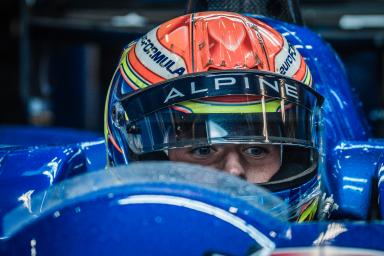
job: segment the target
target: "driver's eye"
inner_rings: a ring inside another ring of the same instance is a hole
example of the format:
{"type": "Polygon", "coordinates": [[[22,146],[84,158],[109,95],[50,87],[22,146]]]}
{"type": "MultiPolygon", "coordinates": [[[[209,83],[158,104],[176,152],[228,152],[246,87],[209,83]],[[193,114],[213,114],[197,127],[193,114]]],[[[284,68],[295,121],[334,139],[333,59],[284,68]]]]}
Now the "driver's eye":
{"type": "Polygon", "coordinates": [[[267,150],[261,147],[257,147],[258,146],[254,147],[250,147],[245,149],[244,152],[254,157],[263,157],[267,152],[267,150]]]}
{"type": "Polygon", "coordinates": [[[206,156],[210,155],[213,151],[213,149],[209,146],[202,146],[204,147],[200,147],[192,149],[191,153],[197,156],[206,156]]]}

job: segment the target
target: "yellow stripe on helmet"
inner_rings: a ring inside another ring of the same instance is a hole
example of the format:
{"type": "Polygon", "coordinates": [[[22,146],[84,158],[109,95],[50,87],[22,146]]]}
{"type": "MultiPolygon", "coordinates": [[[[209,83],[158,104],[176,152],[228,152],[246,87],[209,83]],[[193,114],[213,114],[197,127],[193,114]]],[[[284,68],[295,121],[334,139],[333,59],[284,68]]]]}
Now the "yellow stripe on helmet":
{"type": "MultiPolygon", "coordinates": [[[[241,104],[237,105],[231,104],[214,104],[207,102],[187,101],[180,103],[174,105],[177,107],[185,110],[185,112],[192,113],[208,114],[233,113],[259,113],[263,111],[261,102],[254,103],[250,103],[242,105],[241,104]]],[[[274,100],[272,101],[266,102],[265,107],[265,112],[277,112],[280,106],[280,100],[274,100]]]]}
{"type": "Polygon", "coordinates": [[[132,48],[132,46],[131,46],[124,51],[120,60],[120,62],[125,73],[132,82],[140,88],[145,88],[149,85],[148,84],[143,82],[141,78],[137,76],[138,75],[134,73],[129,66],[128,59],[128,54],[129,52],[132,48]]]}
{"type": "Polygon", "coordinates": [[[313,220],[317,211],[319,198],[317,196],[312,202],[311,201],[307,207],[303,210],[298,218],[297,222],[301,223],[301,222],[313,220]]]}
{"type": "Polygon", "coordinates": [[[305,77],[303,81],[303,83],[311,87],[312,83],[312,76],[310,71],[308,67],[309,66],[306,66],[306,70],[305,77]]]}

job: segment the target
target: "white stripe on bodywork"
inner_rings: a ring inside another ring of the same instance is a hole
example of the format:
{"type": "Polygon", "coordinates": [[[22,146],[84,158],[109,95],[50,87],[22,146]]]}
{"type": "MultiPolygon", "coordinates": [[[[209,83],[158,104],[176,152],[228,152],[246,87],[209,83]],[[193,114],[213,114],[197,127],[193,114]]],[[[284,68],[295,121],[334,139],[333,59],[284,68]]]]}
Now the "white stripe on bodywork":
{"type": "Polygon", "coordinates": [[[228,223],[246,233],[256,242],[261,245],[263,249],[259,250],[256,255],[269,255],[275,249],[275,244],[253,226],[247,223],[242,219],[235,215],[229,212],[211,205],[198,201],[181,197],[172,196],[164,195],[136,195],[121,199],[117,202],[122,205],[135,204],[162,204],[178,206],[183,207],[201,212],[210,215],[217,217],[223,221],[228,223]]]}
{"type": "Polygon", "coordinates": [[[274,256],[295,256],[299,255],[314,256],[324,255],[331,256],[380,256],[384,253],[378,250],[361,248],[351,247],[327,246],[314,246],[312,247],[302,247],[280,248],[276,249],[272,254],[274,256]]]}

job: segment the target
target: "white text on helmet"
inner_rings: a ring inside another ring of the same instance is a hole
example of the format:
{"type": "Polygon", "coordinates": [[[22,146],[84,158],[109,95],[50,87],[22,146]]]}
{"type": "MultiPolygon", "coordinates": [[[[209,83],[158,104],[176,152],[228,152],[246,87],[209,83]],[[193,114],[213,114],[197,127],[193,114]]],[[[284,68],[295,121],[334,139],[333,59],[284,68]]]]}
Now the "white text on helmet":
{"type": "MultiPolygon", "coordinates": [[[[189,90],[179,90],[174,87],[171,87],[167,96],[163,103],[166,103],[170,100],[177,99],[182,101],[182,98],[191,96],[197,94],[203,94],[200,96],[204,97],[209,90],[213,90],[218,91],[224,89],[228,86],[243,86],[245,90],[250,88],[248,77],[242,77],[242,78],[227,76],[219,77],[213,79],[213,85],[198,85],[194,82],[190,82],[189,90]]],[[[298,92],[296,87],[285,82],[283,88],[279,84],[277,80],[272,83],[267,81],[261,77],[259,77],[259,84],[253,86],[259,86],[258,90],[259,90],[261,95],[265,95],[266,87],[271,89],[280,95],[285,98],[284,95],[297,99],[298,99],[298,92]]]]}
{"type": "Polygon", "coordinates": [[[286,58],[283,62],[281,66],[280,66],[278,70],[279,70],[280,74],[285,75],[290,68],[292,64],[296,61],[296,57],[297,53],[295,48],[291,45],[289,45],[288,52],[288,54],[286,58]]]}
{"type": "Polygon", "coordinates": [[[184,74],[186,68],[182,67],[172,67],[175,65],[175,61],[171,60],[168,56],[159,50],[149,38],[148,39],[146,35],[141,38],[140,45],[142,46],[142,50],[158,65],[163,68],[171,74],[173,75],[176,74],[180,75],[184,74]]]}

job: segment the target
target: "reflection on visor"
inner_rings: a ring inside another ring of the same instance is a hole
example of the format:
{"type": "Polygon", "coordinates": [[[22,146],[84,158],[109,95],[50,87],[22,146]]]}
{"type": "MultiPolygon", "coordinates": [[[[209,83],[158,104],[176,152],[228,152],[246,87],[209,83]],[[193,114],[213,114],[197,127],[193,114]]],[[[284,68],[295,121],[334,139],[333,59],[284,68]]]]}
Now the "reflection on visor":
{"type": "Polygon", "coordinates": [[[185,76],[154,85],[124,98],[121,102],[121,109],[126,117],[126,122],[121,131],[127,138],[130,149],[136,154],[165,150],[174,148],[222,143],[249,144],[254,143],[287,144],[316,148],[316,134],[314,130],[319,107],[323,98],[303,83],[282,76],[258,71],[225,72],[219,71],[185,76]]]}
{"type": "Polygon", "coordinates": [[[133,123],[127,126],[136,128],[135,132],[128,128],[127,138],[130,148],[134,153],[138,154],[174,148],[207,145],[222,143],[247,144],[254,143],[287,144],[316,148],[315,134],[313,134],[313,123],[312,112],[302,106],[291,104],[289,108],[279,112],[270,112],[235,114],[228,113],[212,114],[205,114],[183,113],[170,108],[165,109],[150,115],[139,121],[133,123]]]}

